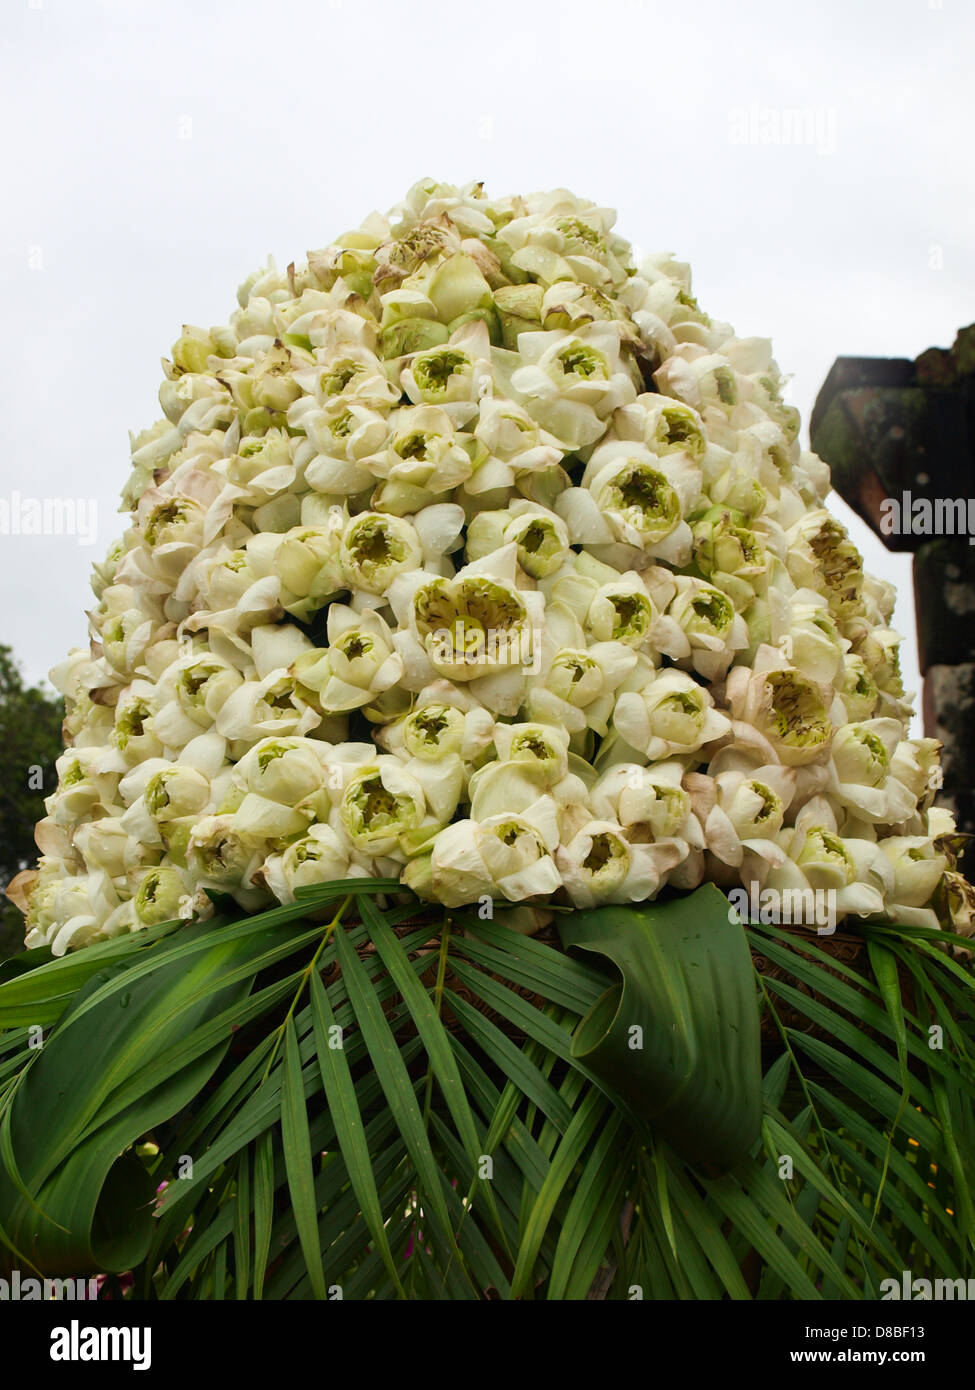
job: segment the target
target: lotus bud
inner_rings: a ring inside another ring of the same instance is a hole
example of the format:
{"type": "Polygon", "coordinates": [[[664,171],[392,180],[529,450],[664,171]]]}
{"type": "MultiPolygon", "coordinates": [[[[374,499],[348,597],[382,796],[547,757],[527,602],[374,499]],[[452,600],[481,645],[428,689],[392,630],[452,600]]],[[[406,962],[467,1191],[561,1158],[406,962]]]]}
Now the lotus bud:
{"type": "Polygon", "coordinates": [[[245,840],[230,814],[204,816],[197,821],[190,832],[186,852],[187,864],[196,881],[203,885],[225,889],[249,883],[250,872],[260,862],[253,843],[245,840]]]}
{"type": "Polygon", "coordinates": [[[626,692],[619,696],[613,718],[615,728],[631,747],[637,749],[654,761],[676,754],[689,754],[722,737],[730,730],[729,720],[714,709],[711,694],[684,673],[670,670],[659,674],[639,692],[626,692]]]}
{"type": "Polygon", "coordinates": [[[579,830],[566,845],[555,850],[555,860],[564,886],[575,907],[590,908],[604,902],[615,901],[631,867],[632,852],[619,827],[608,821],[592,820],[579,830]]]}
{"type": "Polygon", "coordinates": [[[156,772],[146,783],[144,795],[146,809],[155,822],[161,825],[179,819],[195,815],[204,810],[210,801],[210,784],[208,779],[194,768],[180,765],[173,765],[156,772]]]}
{"type": "Polygon", "coordinates": [[[545,290],[541,306],[542,326],[547,330],[559,329],[576,330],[593,321],[605,321],[625,318],[626,310],[595,286],[560,280],[545,290]]]}
{"type": "Polygon", "coordinates": [[[228,358],[234,356],[234,344],[232,335],[227,328],[212,328],[208,330],[184,324],[182,334],[171,349],[173,365],[179,373],[207,373],[210,357],[228,358]]]}
{"type": "Polygon", "coordinates": [[[811,762],[825,755],[831,744],[833,729],[826,705],[826,693],[823,687],[790,669],[750,672],[745,668],[735,668],[729,676],[728,695],[734,716],[757,729],[768,741],[782,762],[789,766],[796,766],[811,762]]]}
{"type": "Polygon", "coordinates": [[[100,634],[105,658],[113,669],[121,675],[130,675],[142,659],[153,635],[154,623],[142,610],[133,608],[120,614],[107,616],[101,628],[100,634]]]}
{"type": "Polygon", "coordinates": [[[421,568],[423,553],[421,544],[414,527],[403,519],[365,511],[352,518],[342,534],[340,556],[342,566],[349,584],[373,594],[384,594],[397,575],[421,568]]]}
{"type": "Polygon", "coordinates": [[[121,699],[116,707],[112,740],[125,757],[128,763],[132,764],[161,755],[162,744],[153,731],[152,722],[154,711],[150,696],[133,692],[121,699]]]}
{"type": "Polygon", "coordinates": [[[519,335],[524,332],[538,331],[541,327],[541,313],[544,290],[540,285],[533,283],[505,286],[494,291],[494,300],[500,321],[503,347],[513,351],[517,351],[519,335]]]}
{"type": "Polygon", "coordinates": [[[524,512],[512,518],[505,527],[505,542],[517,544],[519,562],[527,574],[537,579],[556,572],[562,565],[569,554],[569,534],[564,522],[556,515],[538,509],[524,512]]]}
{"type": "Polygon", "coordinates": [[[448,327],[434,319],[418,317],[408,317],[400,320],[381,331],[381,346],[384,357],[388,359],[418,353],[438,346],[447,342],[449,335],[448,327]]]}
{"type": "Polygon", "coordinates": [[[624,577],[618,581],[602,586],[592,600],[586,619],[586,629],[594,639],[601,642],[617,641],[637,650],[647,642],[657,615],[650,597],[639,581],[631,582],[624,577]]]}
{"type": "Polygon", "coordinates": [[[436,838],[429,863],[412,875],[408,871],[407,880],[420,886],[428,882],[436,899],[448,907],[457,907],[487,897],[517,902],[534,897],[548,897],[561,886],[561,879],[543,836],[528,820],[521,816],[497,815],[482,822],[460,821],[447,826],[436,838]]]}
{"type": "Polygon", "coordinates": [[[177,919],[180,915],[181,904],[186,896],[186,888],[182,875],[176,868],[161,866],[148,870],[142,878],[134,900],[135,917],[140,926],[150,926],[177,919]]]}
{"type": "Polygon", "coordinates": [[[474,383],[474,365],[466,352],[448,345],[417,353],[403,373],[403,386],[412,401],[436,405],[470,400],[474,383]]]}
{"type": "Polygon", "coordinates": [[[532,637],[527,607],[521,593],[512,586],[482,575],[469,575],[450,581],[438,579],[420,586],[412,598],[412,619],[433,667],[451,680],[471,680],[498,666],[514,666],[531,660],[532,637]]]}
{"type": "Polygon", "coordinates": [[[243,682],[240,672],[228,663],[215,656],[185,658],[180,662],[175,681],[175,694],[180,710],[199,727],[209,728],[231,694],[240,688],[243,682]]]}
{"type": "Polygon", "coordinates": [[[344,587],[346,582],[340,557],[341,535],[334,526],[296,526],[284,534],[274,553],[273,568],[287,592],[282,599],[285,609],[301,619],[306,620],[344,587]]]}
{"type": "Polygon", "coordinates": [[[643,432],[643,441],[651,451],[661,456],[670,453],[682,453],[697,461],[702,460],[706,451],[707,441],[700,417],[694,409],[680,402],[666,401],[649,406],[646,411],[643,432]]]}
{"type": "Polygon", "coordinates": [[[667,616],[677,623],[688,641],[690,665],[709,680],[719,679],[729,667],[735,651],[746,647],[748,640],[747,625],[736,612],[732,601],[719,589],[693,577],[677,576],[677,593],[667,611],[667,616]]]}
{"type": "Polygon", "coordinates": [[[402,677],[403,661],[395,649],[390,628],[377,612],[369,611],[360,614],[347,606],[333,603],[329,608],[328,623],[329,647],[324,651],[313,648],[300,654],[291,668],[293,675],[304,689],[315,692],[316,702],[323,711],[335,713],[362,708],[377,700],[402,677]]]}
{"type": "Polygon", "coordinates": [[[292,903],[298,888],[344,879],[350,876],[349,856],[350,846],[333,827],[323,824],[313,824],[305,836],[288,846],[281,854],[270,856],[264,864],[262,875],[279,902],[292,903]]]}
{"type": "Polygon", "coordinates": [[[569,734],[562,729],[533,723],[507,724],[498,723],[495,730],[495,745],[502,762],[524,763],[540,774],[546,785],[551,786],[563,778],[568,770],[569,734]]]}
{"type": "Polygon", "coordinates": [[[448,323],[462,315],[480,308],[490,307],[492,303],[492,291],[473,258],[461,252],[445,259],[435,270],[426,287],[427,295],[435,307],[439,320],[448,323]]]}
{"type": "Polygon", "coordinates": [[[937,739],[924,738],[916,740],[900,740],[897,744],[890,762],[891,774],[908,788],[917,800],[919,809],[926,810],[943,783],[943,774],[940,762],[941,743],[937,739]]]}
{"type": "Polygon", "coordinates": [[[761,542],[755,534],[737,523],[731,510],[714,508],[692,527],[694,538],[694,560],[703,575],[726,592],[740,610],[767,586],[769,561],[761,542]]]}
{"type": "Polygon", "coordinates": [[[381,757],[356,771],[343,791],[340,806],[341,822],[356,848],[372,854],[385,854],[395,849],[401,836],[419,827],[425,813],[425,798],[419,783],[405,772],[393,757],[381,757]]]}
{"type": "Polygon", "coordinates": [[[834,682],[849,719],[853,721],[858,721],[870,718],[876,709],[878,698],[877,686],[867,666],[861,657],[853,653],[846,653],[843,657],[839,673],[834,682]]]}
{"type": "Polygon", "coordinates": [[[618,458],[598,473],[589,485],[594,500],[601,513],[618,522],[621,537],[635,544],[656,543],[670,535],[681,522],[681,505],[677,492],[660,469],[643,460],[618,458]]]}
{"type": "Polygon", "coordinates": [[[862,559],[841,523],[823,509],[817,509],[804,515],[787,533],[788,546],[787,563],[790,574],[799,587],[816,589],[828,598],[831,611],[841,619],[856,611],[863,582],[862,559]]]}
{"type": "Polygon", "coordinates": [[[291,351],[282,344],[278,344],[262,356],[254,370],[251,379],[251,396],[254,406],[273,412],[284,412],[301,393],[301,387],[293,376],[291,351]]]}
{"type": "Polygon", "coordinates": [[[809,679],[826,684],[834,682],[842,666],[846,642],[839,634],[836,623],[827,606],[820,601],[807,603],[799,600],[798,594],[791,602],[788,633],[783,636],[782,643],[793,666],[809,679]]]}
{"type": "Polygon", "coordinates": [[[313,741],[300,738],[276,739],[262,739],[238,762],[234,771],[234,781],[246,790],[288,806],[297,807],[305,804],[321,790],[324,779],[324,768],[318,747],[313,741]]]}
{"type": "Polygon", "coordinates": [[[229,483],[259,498],[272,496],[286,489],[294,482],[296,471],[292,454],[292,444],[286,432],[274,430],[263,436],[248,437],[241,440],[235,454],[227,461],[226,476],[229,483]]]}
{"type": "Polygon", "coordinates": [[[419,759],[435,761],[451,754],[460,754],[464,744],[465,728],[465,716],[459,709],[441,702],[431,702],[406,717],[403,722],[403,741],[405,749],[411,756],[419,759]]]}
{"type": "Polygon", "coordinates": [[[892,899],[895,904],[918,908],[926,906],[930,901],[947,867],[946,855],[938,852],[930,841],[922,837],[894,836],[879,841],[879,847],[893,868],[894,884],[892,899]]]}

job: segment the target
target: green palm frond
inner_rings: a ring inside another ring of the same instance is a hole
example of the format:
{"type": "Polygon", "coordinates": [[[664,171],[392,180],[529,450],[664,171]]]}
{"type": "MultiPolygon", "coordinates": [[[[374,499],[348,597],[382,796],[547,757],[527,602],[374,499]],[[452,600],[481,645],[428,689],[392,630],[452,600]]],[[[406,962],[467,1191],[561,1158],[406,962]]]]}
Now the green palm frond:
{"type": "Polygon", "coordinates": [[[136,1296],[169,1299],[876,1298],[882,1278],[974,1274],[975,1005],[969,969],[946,953],[944,935],[911,928],[863,927],[864,947],[850,963],[804,932],[728,923],[727,901],[713,888],[648,908],[569,914],[562,937],[526,937],[471,910],[435,915],[391,882],[351,880],[301,891],[297,903],[244,919],[225,910],[201,928],[169,924],[55,961],[45,953],[0,977],[0,1263],[53,1273],[134,1272],[136,1296]],[[715,980],[694,986],[704,947],[715,980]],[[626,1028],[642,1025],[643,1051],[628,1048],[626,1028]]]}

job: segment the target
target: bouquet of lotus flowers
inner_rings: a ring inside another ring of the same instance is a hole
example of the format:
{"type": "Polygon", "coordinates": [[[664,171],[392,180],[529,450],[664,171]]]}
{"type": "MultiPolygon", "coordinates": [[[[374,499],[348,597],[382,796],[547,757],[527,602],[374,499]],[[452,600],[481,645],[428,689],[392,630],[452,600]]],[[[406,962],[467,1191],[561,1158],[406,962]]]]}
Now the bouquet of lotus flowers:
{"type": "Polygon", "coordinates": [[[67,701],[69,745],[37,836],[44,857],[14,888],[27,910],[27,944],[62,952],[174,918],[207,917],[216,888],[247,909],[294,899],[294,888],[349,876],[397,878],[424,899],[450,906],[490,903],[493,916],[531,933],[563,907],[652,901],[667,886],[834,892],[836,917],[968,927],[961,894],[944,892],[954,870],[952,817],[932,804],[939,775],[934,741],[909,738],[889,586],[864,576],[859,554],[825,504],[828,469],[797,442],[799,424],[766,341],[740,338],[697,307],[687,266],[661,255],[638,268],[609,211],[559,192],[491,201],[481,191],[419,183],[389,219],[376,215],[297,268],[247,279],[228,327],[184,330],[164,365],[163,420],[133,440],[129,527],[95,574],[91,651],[75,651],[54,676],[67,701]]]}
{"type": "MultiPolygon", "coordinates": [[[[582,1296],[605,1266],[648,1291],[747,1292],[735,1239],[715,1234],[737,1202],[755,1203],[771,1285],[849,1295],[899,1254],[780,1105],[784,1071],[762,1093],[753,961],[732,903],[751,907],[763,960],[790,960],[814,1023],[854,999],[895,1044],[892,1066],[910,1095],[909,1053],[931,1010],[954,1029],[975,898],[956,866],[960,845],[950,813],[937,807],[938,744],[909,736],[890,586],[867,575],[847,532],[827,508],[828,468],[799,444],[799,422],[767,340],[740,337],[698,307],[688,266],[664,254],[637,265],[610,212],[561,190],[518,198],[421,181],[388,217],[377,215],[285,272],[271,265],[244,281],[228,326],[184,328],[164,365],[160,421],[133,438],[125,533],[94,571],[90,648],[74,650],[52,677],[66,699],[65,750],[37,837],[41,860],[9,888],[26,915],[27,966],[0,988],[0,1024],[59,1023],[43,1064],[73,1029],[66,982],[92,992],[81,1014],[109,1006],[106,959],[133,985],[180,991],[189,1015],[168,1014],[153,1045],[163,1091],[195,1067],[219,1068],[242,1145],[220,1150],[219,1104],[185,1112],[202,1079],[144,1112],[131,1141],[183,1112],[188,1133],[209,1145],[201,1176],[166,1190],[152,1250],[45,1242],[30,1208],[0,1187],[0,1222],[50,1260],[148,1269],[146,1291],[195,1281],[206,1297],[261,1295],[273,1221],[290,1222],[278,1294],[323,1293],[323,1253],[348,1240],[343,1276],[362,1292],[428,1291],[441,1275],[448,1294],[582,1296]],[[758,1190],[760,1133],[770,1152],[788,1140],[818,1173],[823,1226],[800,1259],[780,1193],[758,1190]],[[314,956],[294,975],[299,1005],[230,1073],[220,1021],[253,1024],[255,982],[281,1000],[281,962],[315,941],[314,956]],[[812,916],[780,909],[826,902],[829,923],[868,940],[877,980],[838,998],[812,916]],[[445,1134],[399,1112],[396,1155],[369,1136],[369,1096],[414,1095],[408,1053],[426,1051],[425,1108],[445,1134]],[[459,1206],[480,1157],[529,1166],[529,1196],[486,1185],[473,1245],[463,1244],[459,1206]],[[219,1189],[237,1204],[224,1234],[185,1236],[186,1214],[219,1189]],[[688,1187],[682,1163],[747,1163],[755,1171],[738,1189],[688,1187]],[[631,1184],[649,1165],[679,1206],[660,1227],[631,1184]],[[233,1109],[258,1074],[271,1086],[273,1131],[233,1109]],[[947,983],[917,992],[907,1024],[897,980],[920,963],[947,983]],[[405,1043],[371,993],[382,986],[419,1030],[405,1043]],[[408,936],[416,917],[439,927],[436,979],[422,983],[430,927],[408,936]],[[320,1185],[351,1206],[326,1239],[320,1185]],[[673,1087],[675,1012],[689,1033],[673,1087]],[[456,1162],[455,1188],[445,1192],[436,1172],[445,1152],[456,1162]],[[309,1065],[324,1103],[318,1119],[306,1110],[309,1065]],[[461,983],[503,1021],[501,1029],[456,991],[461,983]],[[801,955],[782,922],[812,926],[801,955]],[[388,1230],[390,1193],[413,1204],[388,1230]],[[350,1026],[356,1042],[330,1049],[330,1029],[350,1026]],[[189,1001],[184,977],[195,970],[208,985],[189,1001]],[[722,1213],[702,1236],[697,1207],[722,1213]],[[443,1029],[445,1007],[467,1044],[443,1029]],[[294,1213],[274,1205],[282,1182],[294,1213]]],[[[67,1140],[34,1172],[36,1197],[84,1152],[67,1140]]],[[[932,1128],[943,1079],[919,1109],[901,1106],[896,1123],[932,1128]]],[[[41,1063],[24,1069],[22,1091],[40,1086],[41,1063]]],[[[855,1094],[849,1052],[836,1065],[855,1094]]],[[[867,1140],[858,1180],[870,1186],[867,1140]]]]}

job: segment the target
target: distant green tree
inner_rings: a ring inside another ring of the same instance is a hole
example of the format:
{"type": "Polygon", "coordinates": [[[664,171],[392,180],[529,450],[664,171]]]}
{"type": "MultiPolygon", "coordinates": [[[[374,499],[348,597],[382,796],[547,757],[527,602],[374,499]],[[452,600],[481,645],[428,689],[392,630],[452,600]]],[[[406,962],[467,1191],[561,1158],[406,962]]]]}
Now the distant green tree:
{"type": "MultiPolygon", "coordinates": [[[[55,761],[63,749],[61,727],[64,714],[63,699],[39,686],[27,686],[9,647],[0,643],[0,889],[4,889],[11,878],[34,861],[38,853],[33,838],[34,823],[44,814],[43,799],[56,787],[55,761]]],[[[23,917],[5,897],[0,900],[0,959],[20,950],[23,938],[23,917]]]]}

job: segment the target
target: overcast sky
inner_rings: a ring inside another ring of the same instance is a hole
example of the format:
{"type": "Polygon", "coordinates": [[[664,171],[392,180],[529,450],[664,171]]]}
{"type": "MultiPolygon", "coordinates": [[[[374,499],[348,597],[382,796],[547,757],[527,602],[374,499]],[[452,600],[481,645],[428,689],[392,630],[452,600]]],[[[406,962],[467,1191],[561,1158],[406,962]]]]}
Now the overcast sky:
{"type": "MultiPolygon", "coordinates": [[[[186,323],[225,322],[239,282],[271,253],[284,265],[396,200],[421,175],[459,182],[482,178],[493,195],[561,186],[620,210],[619,229],[644,251],[668,249],[691,262],[701,305],[744,335],[770,336],[804,420],[836,355],[913,356],[975,318],[975,204],[972,197],[975,8],[963,0],[821,0],[813,7],[749,0],[551,2],[423,3],[419,0],[209,0],[3,0],[0,10],[4,209],[0,224],[0,302],[3,306],[0,496],[96,498],[100,528],[94,547],[69,538],[0,536],[1,634],[34,678],[86,638],[87,568],[120,531],[116,497],[127,475],[128,434],[158,419],[159,362],[186,323]],[[799,130],[786,112],[807,113],[799,130]]],[[[872,569],[897,582],[908,678],[917,685],[909,559],[891,557],[855,519],[851,527],[872,569]]]]}

